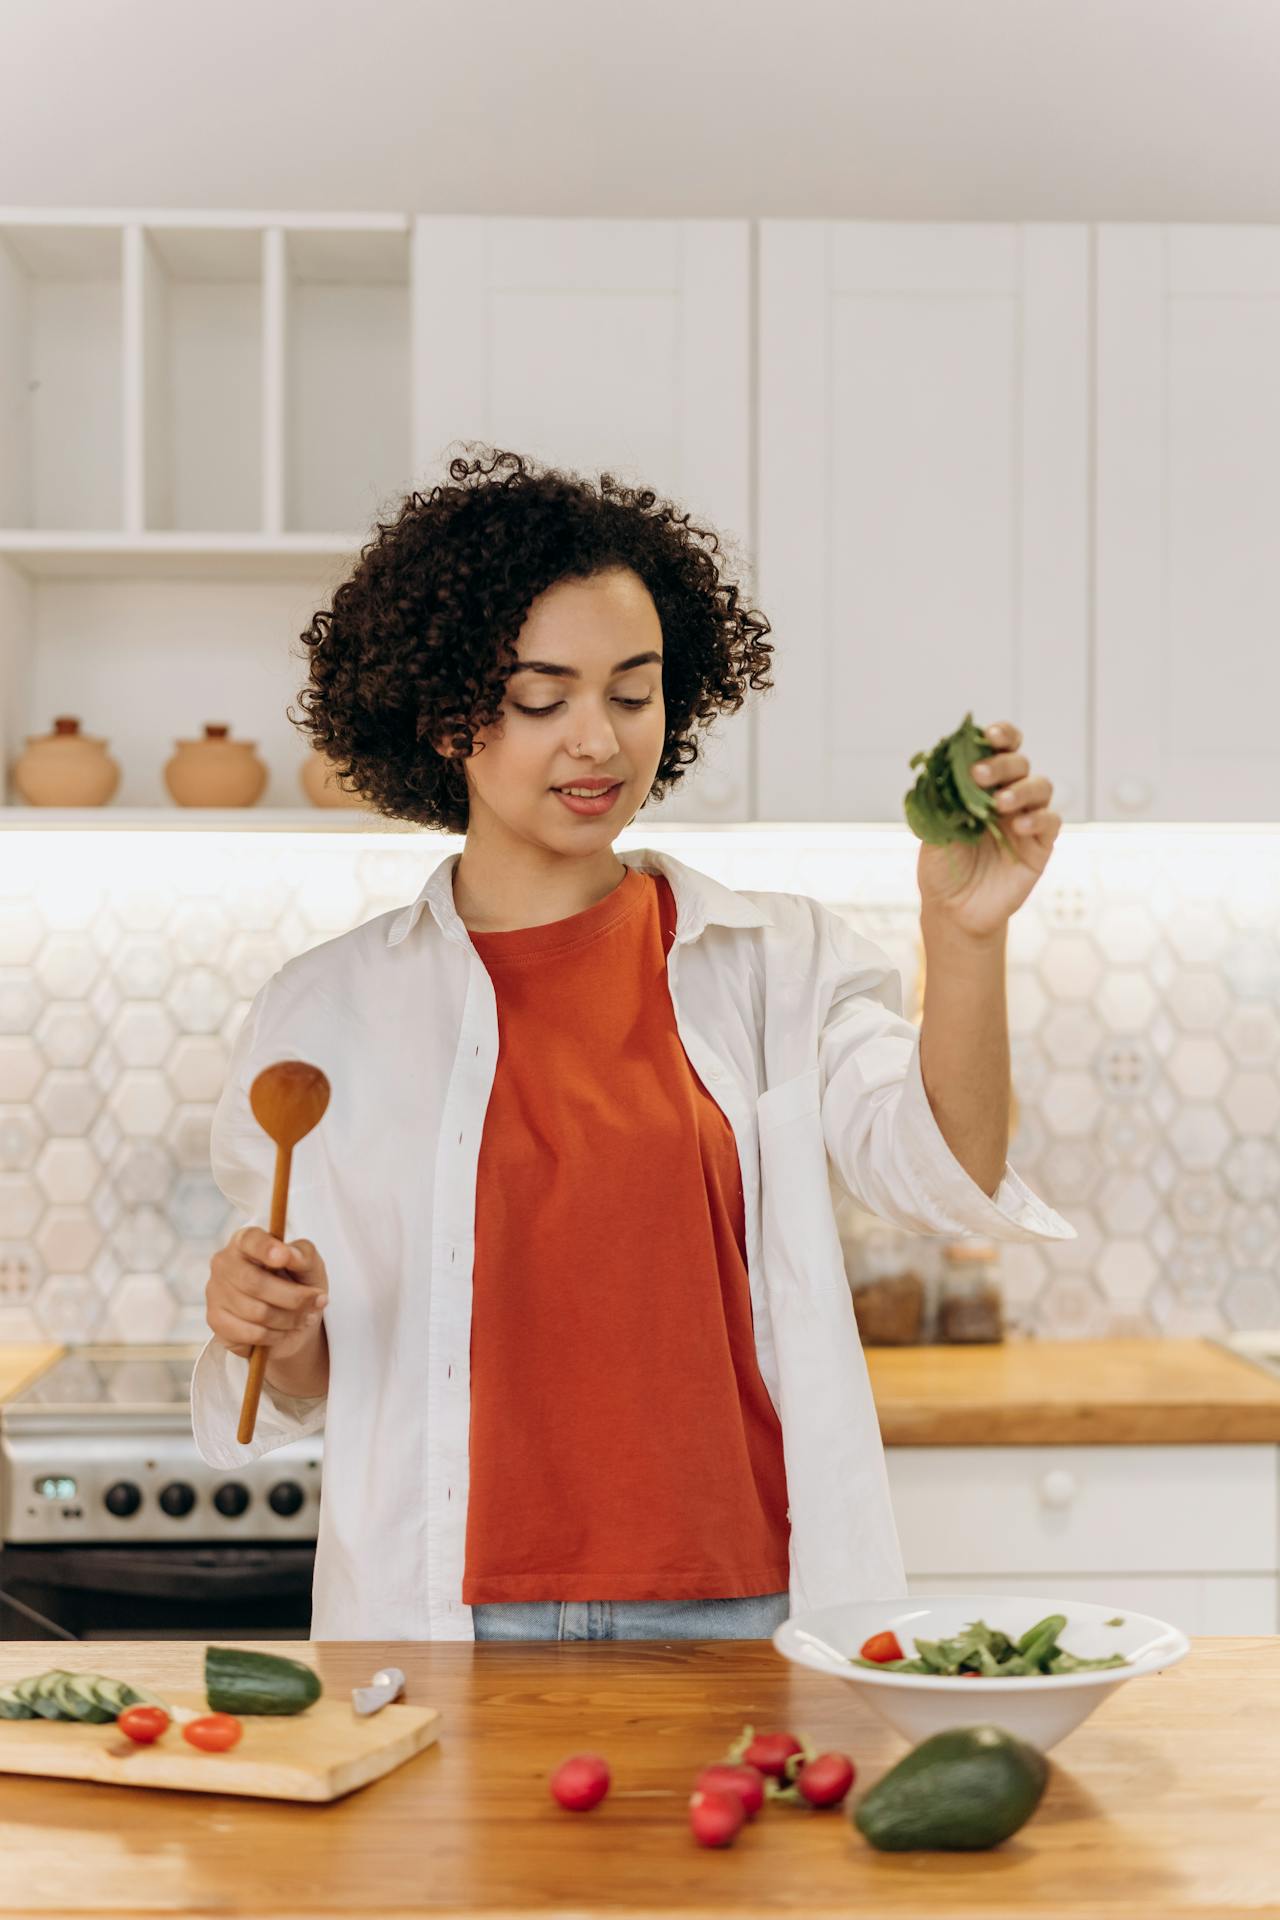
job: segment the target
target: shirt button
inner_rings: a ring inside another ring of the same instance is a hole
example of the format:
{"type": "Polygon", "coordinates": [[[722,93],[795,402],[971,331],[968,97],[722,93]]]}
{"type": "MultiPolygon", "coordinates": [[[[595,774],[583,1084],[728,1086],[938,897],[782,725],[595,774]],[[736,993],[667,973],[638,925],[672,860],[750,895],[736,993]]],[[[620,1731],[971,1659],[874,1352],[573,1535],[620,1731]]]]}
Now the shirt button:
{"type": "Polygon", "coordinates": [[[712,1064],[709,1068],[708,1077],[713,1080],[719,1080],[723,1078],[723,1074],[722,1070],[718,1065],[712,1064]]]}

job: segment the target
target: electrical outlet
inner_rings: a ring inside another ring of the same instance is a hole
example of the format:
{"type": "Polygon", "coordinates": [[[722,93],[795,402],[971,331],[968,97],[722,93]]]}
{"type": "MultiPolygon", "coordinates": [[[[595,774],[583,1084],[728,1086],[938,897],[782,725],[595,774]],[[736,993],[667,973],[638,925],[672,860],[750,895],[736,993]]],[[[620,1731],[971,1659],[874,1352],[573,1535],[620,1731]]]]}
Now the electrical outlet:
{"type": "Polygon", "coordinates": [[[0,1252],[0,1306],[28,1305],[35,1295],[38,1279],[38,1270],[33,1252],[10,1248],[0,1252]]]}

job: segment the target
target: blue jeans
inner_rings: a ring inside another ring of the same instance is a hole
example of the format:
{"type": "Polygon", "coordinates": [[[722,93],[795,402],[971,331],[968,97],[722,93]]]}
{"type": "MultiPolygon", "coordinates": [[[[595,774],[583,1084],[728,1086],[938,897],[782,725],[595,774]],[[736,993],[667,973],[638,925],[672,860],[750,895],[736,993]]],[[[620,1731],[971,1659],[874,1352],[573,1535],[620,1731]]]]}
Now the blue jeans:
{"type": "Polygon", "coordinates": [[[786,1591],[762,1596],[666,1601],[620,1602],[533,1602],[477,1604],[472,1608],[475,1640],[518,1641],[670,1640],[675,1639],[768,1639],[790,1612],[786,1591]]]}

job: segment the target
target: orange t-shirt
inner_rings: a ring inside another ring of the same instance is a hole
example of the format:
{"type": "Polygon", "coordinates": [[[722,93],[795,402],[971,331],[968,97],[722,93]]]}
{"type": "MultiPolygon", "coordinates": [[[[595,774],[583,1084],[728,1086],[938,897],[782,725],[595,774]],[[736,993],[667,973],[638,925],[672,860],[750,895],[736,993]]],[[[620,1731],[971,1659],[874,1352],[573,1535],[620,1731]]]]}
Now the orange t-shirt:
{"type": "Polygon", "coordinates": [[[736,1143],[728,1121],[695,1074],[678,1036],[665,968],[676,916],[666,878],[631,868],[611,894],[585,911],[546,926],[470,936],[496,988],[500,1053],[479,1152],[471,1352],[470,1480],[463,1603],[738,1597],[785,1590],[789,1582],[787,1497],[780,1424],[758,1371],[745,1254],[743,1197],[736,1143]]]}

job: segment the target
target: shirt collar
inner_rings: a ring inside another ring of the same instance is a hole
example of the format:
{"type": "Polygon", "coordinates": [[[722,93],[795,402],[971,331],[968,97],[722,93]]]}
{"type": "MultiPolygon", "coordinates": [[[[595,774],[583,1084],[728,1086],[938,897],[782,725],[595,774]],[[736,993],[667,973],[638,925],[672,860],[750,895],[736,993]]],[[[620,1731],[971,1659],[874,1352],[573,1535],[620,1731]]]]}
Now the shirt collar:
{"type": "MultiPolygon", "coordinates": [[[[676,940],[680,945],[699,936],[707,926],[756,927],[772,924],[769,911],[718,881],[664,853],[645,847],[619,851],[619,858],[627,865],[661,873],[667,878],[675,897],[677,925],[676,940]]],[[[470,944],[466,929],[457,913],[453,897],[453,873],[461,855],[454,853],[441,860],[430,874],[416,899],[395,915],[387,934],[387,946],[397,946],[414,928],[424,908],[428,908],[444,936],[459,944],[470,944]]]]}

